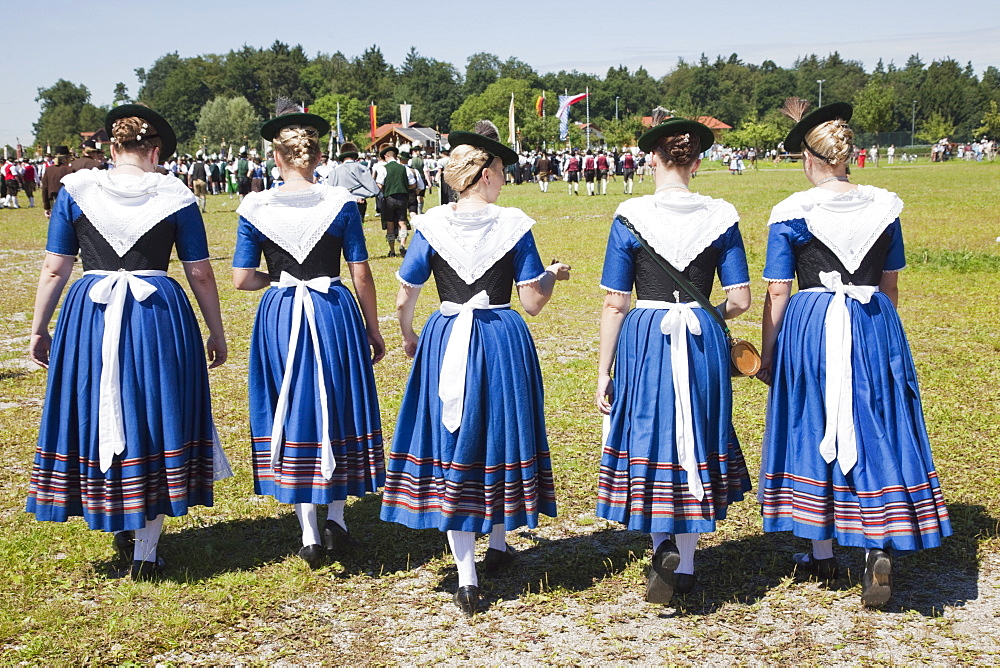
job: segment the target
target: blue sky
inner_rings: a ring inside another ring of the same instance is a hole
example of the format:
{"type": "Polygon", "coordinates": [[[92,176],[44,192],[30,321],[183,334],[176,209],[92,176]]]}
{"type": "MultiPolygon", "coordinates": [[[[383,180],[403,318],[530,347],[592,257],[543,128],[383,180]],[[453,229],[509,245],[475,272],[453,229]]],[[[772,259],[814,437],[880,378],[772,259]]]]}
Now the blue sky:
{"type": "Polygon", "coordinates": [[[206,53],[225,53],[244,44],[267,47],[276,39],[303,46],[308,54],[340,51],[351,58],[376,43],[390,63],[399,65],[412,45],[424,56],[450,62],[463,71],[467,56],[479,51],[518,57],[542,72],[573,69],[602,74],[611,66],[645,67],[655,77],[671,72],[678,60],[735,53],[748,63],[770,59],[785,67],[811,52],[824,56],[835,50],[848,59],[861,60],[869,71],[881,59],[901,65],[915,52],[926,62],[946,57],[972,63],[978,75],[989,66],[1000,66],[1000,3],[995,0],[891,0],[826,2],[709,0],[698,4],[648,0],[551,2],[513,0],[479,3],[404,0],[301,2],[151,0],[70,2],[65,0],[7,3],[2,22],[8,38],[0,103],[0,143],[28,142],[39,111],[35,98],[39,87],[48,87],[60,78],[88,86],[93,104],[110,104],[115,83],[123,80],[134,95],[139,87],[133,69],[151,66],[159,56],[174,51],[185,57],[206,53]]]}

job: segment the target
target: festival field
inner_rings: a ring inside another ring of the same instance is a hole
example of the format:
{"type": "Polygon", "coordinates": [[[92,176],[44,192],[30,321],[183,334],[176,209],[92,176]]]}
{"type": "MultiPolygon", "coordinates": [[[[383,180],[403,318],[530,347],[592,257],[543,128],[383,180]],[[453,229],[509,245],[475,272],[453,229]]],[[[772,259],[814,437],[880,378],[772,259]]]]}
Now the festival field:
{"type": "MultiPolygon", "coordinates": [[[[696,591],[664,608],[643,602],[650,538],[597,519],[594,513],[601,425],[593,400],[597,360],[600,269],[611,215],[623,198],[621,181],[611,182],[607,197],[570,196],[560,181],[542,195],[535,184],[505,187],[499,204],[521,207],[539,221],[534,230],[544,261],[555,258],[573,265],[573,279],[559,285],[550,305],[529,323],[540,353],[546,389],[546,414],[561,516],[508,538],[519,553],[517,566],[505,577],[480,579],[485,601],[480,613],[468,622],[450,600],[458,579],[443,533],[414,531],[379,521],[379,496],[351,502],[345,519],[362,546],[347,559],[312,573],[296,553],[301,535],[291,507],[253,494],[247,409],[247,359],[250,332],[260,294],[233,290],[230,279],[237,199],[209,197],[207,224],[229,343],[229,363],[211,373],[216,422],[237,475],[216,485],[216,505],[167,522],[159,551],[168,563],[166,579],[156,584],[130,582],[114,563],[110,535],[90,531],[80,518],[65,524],[41,524],[23,511],[47,375],[25,359],[32,306],[47,225],[41,209],[0,210],[0,263],[5,281],[0,297],[0,664],[330,663],[334,664],[497,663],[885,664],[894,663],[979,664],[1000,662],[1000,278],[1000,164],[953,163],[887,167],[855,170],[854,180],[888,188],[901,194],[908,265],[900,280],[900,310],[918,370],[931,443],[955,533],[941,548],[896,560],[893,598],[883,612],[860,607],[861,550],[837,550],[844,574],[831,588],[793,578],[791,555],[808,544],[787,534],[763,534],[754,495],[735,505],[717,533],[704,536],[696,560],[696,591]]],[[[735,177],[717,167],[704,169],[691,185],[702,193],[727,198],[739,209],[750,262],[754,306],[734,324],[734,333],[759,344],[767,215],[772,205],[807,185],[800,169],[764,167],[735,177]]],[[[370,216],[364,221],[379,293],[379,314],[390,353],[376,368],[387,451],[410,362],[402,352],[394,310],[398,258],[388,259],[379,224],[370,216]]],[[[754,379],[735,379],[736,429],[753,472],[758,467],[767,387],[754,379]]],[[[434,288],[427,286],[417,307],[421,323],[438,303],[434,288]]],[[[648,176],[635,194],[653,192],[648,176]]],[[[181,266],[175,260],[170,273],[183,282],[181,266]]]]}

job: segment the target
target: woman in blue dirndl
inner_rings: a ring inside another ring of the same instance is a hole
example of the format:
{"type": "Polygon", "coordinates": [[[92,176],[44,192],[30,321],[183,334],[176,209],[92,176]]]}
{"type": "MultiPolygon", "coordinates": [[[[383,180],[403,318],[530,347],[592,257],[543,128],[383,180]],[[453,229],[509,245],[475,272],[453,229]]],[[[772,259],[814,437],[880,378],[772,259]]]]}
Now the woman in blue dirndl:
{"type": "Polygon", "coordinates": [[[175,246],[210,332],[206,347],[214,368],[226,361],[227,349],[203,222],[193,195],[178,179],[153,172],[161,156],[170,157],[176,146],[173,130],[160,115],[140,105],[123,105],[109,111],[104,123],[112,145],[113,171],[85,170],[65,177],[50,218],[46,257],[36,298],[30,349],[32,360],[50,370],[27,507],[41,521],[63,521],[81,514],[91,528],[115,533],[118,554],[131,562],[131,578],[144,581],[159,576],[164,566],[156,551],[165,516],[184,516],[192,506],[213,504],[213,480],[229,473],[213,425],[205,355],[197,320],[183,289],[165,273],[175,246]],[[70,287],[52,338],[47,327],[78,254],[85,274],[70,287]]]}
{"type": "Polygon", "coordinates": [[[846,171],[854,136],[847,125],[853,110],[846,102],[824,106],[801,118],[806,104],[793,98],[784,110],[799,122],[784,141],[787,150],[803,152],[803,172],[815,188],[788,197],[771,211],[765,275],[769,290],[764,313],[761,379],[770,384],[761,476],[764,531],[787,531],[812,540],[812,551],[793,555],[798,570],[830,581],[839,574],[832,543],[867,549],[861,599],[866,606],[883,606],[892,594],[890,550],[902,553],[938,546],[951,530],[926,431],[913,359],[896,309],[898,272],[906,266],[899,215],[904,205],[893,192],[850,182],[846,171]],[[799,291],[791,295],[791,282],[797,278],[799,291]]]}
{"type": "Polygon", "coordinates": [[[649,130],[638,143],[650,156],[656,187],[655,194],[628,200],[618,207],[610,232],[601,285],[607,292],[602,313],[600,355],[596,402],[601,412],[610,416],[600,468],[597,515],[651,535],[654,553],[647,580],[646,601],[667,604],[675,593],[689,593],[694,585],[694,556],[700,533],[715,531],[717,520],[725,519],[728,505],[743,498],[751,483],[731,421],[732,397],[729,348],[722,327],[657,263],[669,263],[708,298],[717,272],[727,297],[718,308],[725,318],[735,318],[750,306],[749,274],[736,210],[730,203],[690,192],[687,185],[700,163],[699,154],[715,140],[710,129],[694,121],[673,118],[649,130]],[[627,220],[660,257],[654,259],[625,226],[627,220]],[[633,285],[638,297],[634,308],[630,308],[633,285]]]}
{"type": "Polygon", "coordinates": [[[238,209],[240,217],[233,263],[235,287],[246,290],[268,289],[262,296],[252,334],[249,367],[249,393],[255,491],[294,505],[303,534],[299,555],[312,568],[321,567],[327,556],[342,553],[353,542],[343,517],[347,498],[377,491],[385,479],[380,415],[372,365],[385,355],[376,312],[376,297],[358,207],[348,189],[315,184],[314,171],[320,157],[319,137],[329,132],[329,123],[319,116],[285,109],[262,127],[261,136],[272,142],[283,183],[272,190],[248,194],[238,209]],[[360,307],[340,278],[341,254],[347,262],[360,307]],[[320,530],[317,504],[328,504],[327,520],[320,530]],[[267,261],[267,273],[258,270],[262,253],[267,261]]]}
{"type": "Polygon", "coordinates": [[[474,552],[476,532],[491,535],[483,572],[491,573],[513,562],[513,552],[506,543],[506,531],[537,524],[539,514],[556,516],[555,498],[544,419],[542,379],[534,343],[522,316],[509,308],[513,285],[527,313],[535,316],[550,299],[556,280],[569,279],[569,267],[561,262],[543,269],[530,229],[535,222],[518,209],[495,206],[504,179],[503,166],[517,161],[516,153],[499,142],[493,123],[480,122],[476,132],[453,132],[449,138],[453,152],[443,177],[459,196],[456,204],[439,206],[414,219],[416,233],[397,276],[402,283],[397,302],[406,353],[415,358],[393,434],[381,518],[417,529],[433,528],[446,532],[458,567],[459,585],[454,601],[470,617],[480,600],[474,552]],[[411,325],[420,288],[433,274],[442,304],[440,310],[431,315],[418,340],[411,325]]]}

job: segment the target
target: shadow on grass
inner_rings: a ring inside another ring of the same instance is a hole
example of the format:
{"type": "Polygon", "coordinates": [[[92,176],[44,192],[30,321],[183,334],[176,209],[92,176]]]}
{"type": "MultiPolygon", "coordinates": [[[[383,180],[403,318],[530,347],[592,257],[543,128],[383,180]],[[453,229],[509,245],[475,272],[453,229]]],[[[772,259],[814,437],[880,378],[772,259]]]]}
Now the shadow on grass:
{"type": "MultiPolygon", "coordinates": [[[[207,526],[184,529],[164,535],[157,552],[168,564],[163,579],[180,583],[203,581],[230,572],[255,570],[296,556],[301,546],[301,529],[290,504],[281,516],[225,521],[207,526]]],[[[443,535],[439,532],[416,532],[400,525],[381,521],[379,517],[381,495],[370,494],[349,504],[345,511],[345,520],[357,544],[345,552],[337,561],[340,566],[333,574],[344,577],[362,573],[374,575],[416,568],[441,555],[447,546],[443,535]]],[[[94,563],[95,570],[106,572],[109,578],[123,578],[129,572],[118,562],[106,560],[94,563]]],[[[320,526],[325,519],[321,506],[320,526]]]]}
{"type": "MultiPolygon", "coordinates": [[[[515,566],[499,576],[479,578],[485,602],[516,599],[531,593],[554,590],[582,591],[642,560],[645,573],[651,552],[649,535],[637,532],[605,529],[592,534],[553,541],[536,539],[536,546],[519,552],[515,566]]],[[[927,617],[940,616],[945,607],[961,606],[979,597],[978,542],[996,536],[1000,523],[980,505],[952,504],[949,508],[954,534],[940,547],[895,558],[893,569],[893,597],[884,609],[886,613],[914,611],[927,617]]],[[[699,549],[696,558],[697,585],[692,593],[674,599],[672,609],[665,606],[663,616],[706,615],[717,611],[727,604],[751,605],[763,599],[768,592],[795,574],[792,553],[809,550],[809,542],[786,533],[758,534],[699,549]]],[[[860,603],[860,584],[864,566],[864,549],[839,547],[835,550],[841,567],[841,577],[825,586],[841,592],[855,589],[860,603]]],[[[457,588],[457,574],[453,565],[444,570],[438,590],[452,592],[457,588]]],[[[640,597],[644,583],[634,584],[640,597]]]]}

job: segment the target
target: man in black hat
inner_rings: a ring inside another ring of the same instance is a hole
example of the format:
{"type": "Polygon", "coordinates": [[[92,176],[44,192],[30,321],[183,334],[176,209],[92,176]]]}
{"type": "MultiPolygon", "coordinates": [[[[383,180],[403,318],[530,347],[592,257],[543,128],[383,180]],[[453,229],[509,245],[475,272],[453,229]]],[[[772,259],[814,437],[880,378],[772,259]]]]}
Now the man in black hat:
{"type": "Polygon", "coordinates": [[[105,156],[102,150],[98,148],[93,140],[89,139],[82,144],[82,156],[74,160],[70,164],[70,173],[74,173],[86,169],[106,169],[105,156]]]}
{"type": "Polygon", "coordinates": [[[395,244],[398,238],[400,245],[400,254],[405,256],[405,242],[408,218],[407,214],[409,191],[416,187],[416,181],[404,166],[397,161],[398,149],[394,146],[387,146],[380,151],[380,156],[385,159],[384,171],[379,171],[376,181],[383,193],[384,199],[381,211],[382,225],[386,232],[386,238],[389,248],[388,257],[396,257],[395,244]]]}
{"type": "Polygon", "coordinates": [[[53,164],[46,167],[42,179],[41,185],[43,204],[46,216],[50,215],[55,198],[62,186],[62,178],[71,172],[69,150],[66,145],[55,146],[55,155],[53,164]]]}

